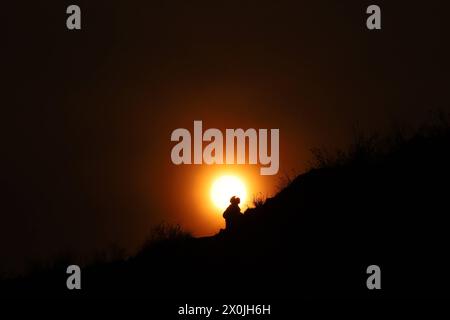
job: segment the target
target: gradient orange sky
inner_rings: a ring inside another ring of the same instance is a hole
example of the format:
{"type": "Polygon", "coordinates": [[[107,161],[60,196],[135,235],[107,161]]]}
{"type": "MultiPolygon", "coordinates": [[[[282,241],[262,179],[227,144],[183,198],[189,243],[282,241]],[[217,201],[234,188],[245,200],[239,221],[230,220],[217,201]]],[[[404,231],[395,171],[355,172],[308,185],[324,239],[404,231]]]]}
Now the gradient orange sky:
{"type": "Polygon", "coordinates": [[[196,235],[212,234],[223,226],[223,220],[210,203],[209,188],[214,177],[224,171],[242,176],[248,184],[250,197],[253,193],[273,194],[282,175],[306,170],[311,156],[309,149],[324,146],[333,149],[350,143],[355,125],[367,132],[384,131],[395,123],[414,125],[421,122],[432,108],[448,109],[449,52],[442,38],[447,23],[445,10],[440,10],[443,1],[432,0],[421,6],[411,6],[408,1],[383,2],[383,31],[369,33],[365,26],[365,10],[370,1],[197,1],[135,1],[132,5],[123,1],[81,1],[84,28],[79,32],[67,33],[64,23],[65,4],[55,0],[30,4],[12,3],[4,20],[8,28],[3,40],[8,49],[4,74],[8,84],[3,97],[4,113],[2,167],[7,169],[2,179],[5,198],[0,227],[0,259],[11,265],[68,251],[83,254],[92,254],[114,244],[134,251],[141,245],[153,225],[163,220],[179,224],[196,235]],[[193,120],[202,120],[205,128],[280,128],[280,170],[277,176],[259,176],[259,165],[209,166],[174,166],[170,159],[170,133],[177,128],[192,128],[193,120]],[[420,27],[411,27],[410,21],[420,21],[420,27]]]}

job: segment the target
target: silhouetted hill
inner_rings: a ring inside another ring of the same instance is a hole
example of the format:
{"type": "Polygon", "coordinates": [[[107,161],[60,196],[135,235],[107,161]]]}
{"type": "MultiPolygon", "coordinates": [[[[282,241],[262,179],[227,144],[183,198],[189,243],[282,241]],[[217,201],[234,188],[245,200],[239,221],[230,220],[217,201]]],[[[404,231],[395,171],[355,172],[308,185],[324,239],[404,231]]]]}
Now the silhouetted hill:
{"type": "Polygon", "coordinates": [[[450,131],[447,122],[423,128],[409,138],[399,134],[386,139],[358,137],[347,151],[330,154],[315,150],[316,163],[315,168],[295,178],[274,197],[245,212],[242,227],[234,234],[220,233],[213,237],[193,238],[181,232],[176,232],[162,241],[150,243],[136,256],[114,262],[93,264],[82,269],[82,291],[68,291],[65,286],[66,278],[65,265],[22,278],[2,282],[2,294],[9,296],[107,297],[144,297],[182,299],[208,299],[330,297],[402,297],[447,296],[448,247],[449,239],[448,225],[449,203],[448,186],[450,179],[450,131]],[[366,287],[366,268],[373,264],[380,265],[382,291],[369,291],[366,287]]]}

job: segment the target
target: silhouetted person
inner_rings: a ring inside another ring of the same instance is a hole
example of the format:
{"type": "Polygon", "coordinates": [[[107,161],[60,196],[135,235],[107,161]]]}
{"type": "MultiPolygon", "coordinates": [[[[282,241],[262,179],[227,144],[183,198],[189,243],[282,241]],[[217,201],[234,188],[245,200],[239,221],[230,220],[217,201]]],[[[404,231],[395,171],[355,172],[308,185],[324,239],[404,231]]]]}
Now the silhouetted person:
{"type": "Polygon", "coordinates": [[[242,216],[239,205],[240,201],[240,198],[233,196],[230,200],[230,204],[223,214],[226,224],[226,231],[235,231],[238,227],[241,221],[242,216]]]}

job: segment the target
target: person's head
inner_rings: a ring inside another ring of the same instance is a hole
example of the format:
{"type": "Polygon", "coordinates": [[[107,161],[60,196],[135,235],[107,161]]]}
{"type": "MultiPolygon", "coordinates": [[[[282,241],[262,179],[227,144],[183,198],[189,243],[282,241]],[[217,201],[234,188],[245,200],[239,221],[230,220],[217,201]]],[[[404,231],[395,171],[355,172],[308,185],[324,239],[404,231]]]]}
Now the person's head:
{"type": "Polygon", "coordinates": [[[240,202],[240,198],[238,197],[233,196],[232,198],[231,196],[230,203],[234,205],[238,205],[240,202]]]}

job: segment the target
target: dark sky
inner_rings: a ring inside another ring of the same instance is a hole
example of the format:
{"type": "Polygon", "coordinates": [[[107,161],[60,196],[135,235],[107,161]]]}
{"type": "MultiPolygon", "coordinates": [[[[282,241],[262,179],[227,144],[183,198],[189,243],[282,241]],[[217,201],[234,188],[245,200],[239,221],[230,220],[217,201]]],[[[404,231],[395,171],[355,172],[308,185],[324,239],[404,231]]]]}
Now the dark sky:
{"type": "MultiPolygon", "coordinates": [[[[0,233],[0,269],[18,268],[38,258],[46,259],[69,251],[84,255],[100,251],[114,244],[133,250],[144,240],[151,225],[162,220],[181,224],[198,235],[214,233],[222,222],[220,216],[207,216],[202,197],[207,195],[208,177],[223,168],[199,166],[177,167],[170,163],[170,133],[181,126],[192,130],[193,120],[203,120],[205,127],[224,128],[280,128],[281,173],[307,170],[311,147],[326,146],[339,147],[350,141],[354,125],[368,131],[383,131],[394,123],[413,125],[421,122],[432,109],[449,110],[449,53],[448,1],[431,1],[416,3],[412,1],[265,1],[55,1],[14,4],[2,9],[2,158],[2,195],[0,233]],[[67,31],[65,9],[70,4],[79,4],[82,10],[82,31],[67,31]],[[366,30],[366,7],[374,2],[382,8],[382,31],[366,30]]],[[[236,169],[252,181],[252,192],[274,193],[279,176],[260,177],[256,166],[240,166],[236,169]]]]}

